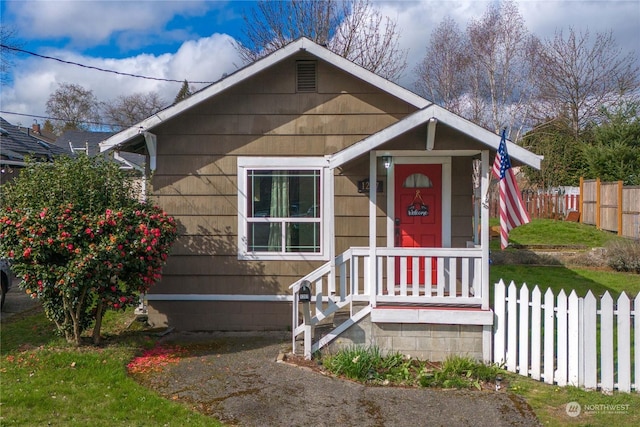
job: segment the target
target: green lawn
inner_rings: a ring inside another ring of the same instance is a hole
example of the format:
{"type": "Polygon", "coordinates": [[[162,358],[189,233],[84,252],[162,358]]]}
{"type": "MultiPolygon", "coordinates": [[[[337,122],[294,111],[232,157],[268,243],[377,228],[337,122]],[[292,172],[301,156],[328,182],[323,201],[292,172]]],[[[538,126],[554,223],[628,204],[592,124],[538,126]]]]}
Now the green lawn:
{"type": "Polygon", "coordinates": [[[54,336],[54,329],[41,312],[15,321],[3,322],[0,340],[0,426],[44,426],[48,425],[67,426],[221,426],[215,420],[200,414],[183,405],[165,400],[154,392],[141,386],[128,375],[126,366],[140,349],[152,345],[155,341],[155,335],[141,331],[125,330],[132,318],[132,313],[110,313],[105,331],[111,333],[102,347],[71,347],[63,340],[54,336]]]}
{"type": "Polygon", "coordinates": [[[501,279],[508,285],[512,280],[519,289],[525,282],[531,291],[537,285],[543,294],[550,287],[556,296],[562,288],[568,294],[574,289],[579,296],[585,296],[589,289],[597,297],[608,291],[615,300],[624,290],[629,297],[635,297],[640,291],[640,274],[624,273],[577,267],[553,266],[509,265],[491,265],[490,270],[490,283],[496,283],[501,279]]]}
{"type": "MultiPolygon", "coordinates": [[[[519,288],[525,282],[531,289],[537,285],[544,292],[550,287],[556,295],[563,288],[568,295],[574,289],[579,296],[584,296],[590,289],[597,297],[607,291],[615,298],[622,292],[635,296],[640,292],[640,275],[636,274],[615,272],[608,269],[560,265],[556,266],[516,265],[512,264],[504,265],[493,264],[490,268],[490,282],[495,283],[501,279],[508,285],[513,280],[519,288]]],[[[578,223],[554,220],[534,219],[530,223],[516,228],[509,233],[510,246],[505,250],[512,254],[525,251],[518,249],[518,245],[528,247],[543,246],[566,246],[570,248],[580,247],[586,250],[598,247],[605,247],[611,242],[624,239],[612,233],[599,230],[592,226],[578,223]]],[[[497,254],[501,251],[499,239],[494,239],[489,243],[492,253],[497,254]]],[[[498,219],[492,219],[489,224],[498,226],[498,219]]]]}
{"type": "MultiPolygon", "coordinates": [[[[530,223],[516,228],[510,231],[509,236],[509,240],[510,244],[519,245],[578,245],[590,248],[597,247],[602,247],[612,240],[619,239],[615,234],[604,231],[598,230],[593,226],[572,222],[555,220],[537,219],[533,219],[530,223]]],[[[491,241],[491,250],[500,250],[500,244],[498,238],[491,241]]],[[[490,225],[493,226],[499,225],[499,221],[491,218],[490,225]]]]}

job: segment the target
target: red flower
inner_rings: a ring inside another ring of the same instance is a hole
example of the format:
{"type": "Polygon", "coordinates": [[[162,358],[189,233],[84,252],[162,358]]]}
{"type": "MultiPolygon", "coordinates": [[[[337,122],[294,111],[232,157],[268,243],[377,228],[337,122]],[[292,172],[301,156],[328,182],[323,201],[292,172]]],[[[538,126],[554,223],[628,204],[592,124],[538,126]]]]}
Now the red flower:
{"type": "Polygon", "coordinates": [[[24,258],[29,258],[31,254],[32,250],[30,247],[29,247],[24,250],[23,255],[24,258]]]}

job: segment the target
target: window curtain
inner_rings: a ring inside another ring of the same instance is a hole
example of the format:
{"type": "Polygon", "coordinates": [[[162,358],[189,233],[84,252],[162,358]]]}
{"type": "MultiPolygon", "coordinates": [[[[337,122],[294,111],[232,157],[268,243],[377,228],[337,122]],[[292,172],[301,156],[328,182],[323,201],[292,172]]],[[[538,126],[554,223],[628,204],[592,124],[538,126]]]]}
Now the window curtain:
{"type": "MultiPolygon", "coordinates": [[[[289,209],[289,178],[287,172],[274,171],[272,176],[270,214],[270,218],[287,218],[290,216],[289,209]]],[[[283,222],[279,221],[270,224],[269,240],[268,247],[269,251],[281,251],[282,237],[282,233],[285,233],[283,222]]],[[[289,233],[286,233],[287,238],[286,247],[290,246],[290,238],[289,233]]]]}

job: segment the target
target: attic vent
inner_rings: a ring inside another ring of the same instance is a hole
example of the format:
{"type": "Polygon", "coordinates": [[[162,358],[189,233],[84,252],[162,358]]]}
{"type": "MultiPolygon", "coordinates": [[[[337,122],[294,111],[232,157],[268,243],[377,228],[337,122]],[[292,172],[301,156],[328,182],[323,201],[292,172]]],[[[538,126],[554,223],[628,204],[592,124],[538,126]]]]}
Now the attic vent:
{"type": "Polygon", "coordinates": [[[297,92],[317,92],[317,78],[316,65],[317,65],[315,61],[296,61],[297,73],[297,92]]]}

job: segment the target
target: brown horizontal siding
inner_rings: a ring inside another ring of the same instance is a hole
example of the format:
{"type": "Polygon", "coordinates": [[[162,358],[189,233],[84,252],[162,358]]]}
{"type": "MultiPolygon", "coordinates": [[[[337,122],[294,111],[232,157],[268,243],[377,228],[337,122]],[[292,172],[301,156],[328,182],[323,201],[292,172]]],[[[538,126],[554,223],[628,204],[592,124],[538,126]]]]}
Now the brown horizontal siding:
{"type": "MultiPolygon", "coordinates": [[[[368,217],[369,215],[369,200],[364,196],[361,198],[357,198],[346,196],[335,196],[334,212],[336,217],[343,216],[347,216],[368,217]]],[[[385,215],[385,213],[379,204],[376,215],[380,216],[385,215]]]]}
{"type": "Polygon", "coordinates": [[[220,274],[229,276],[236,275],[252,275],[259,274],[267,276],[292,276],[305,275],[314,269],[323,264],[322,262],[310,261],[285,261],[281,262],[273,261],[258,261],[238,260],[237,254],[226,254],[200,255],[172,255],[171,260],[165,267],[166,274],[173,275],[216,275],[220,274]]]}
{"type": "Polygon", "coordinates": [[[171,151],[159,147],[158,155],[172,155],[178,153],[182,155],[208,155],[212,156],[233,155],[269,155],[273,156],[278,155],[288,156],[295,155],[305,155],[309,156],[316,152],[321,155],[334,153],[368,136],[367,134],[339,135],[335,134],[319,135],[292,135],[285,137],[281,135],[208,135],[204,134],[190,135],[173,135],[166,135],[167,140],[170,140],[171,151]]]}
{"type": "Polygon", "coordinates": [[[201,195],[228,195],[236,196],[238,191],[236,176],[225,176],[227,179],[219,179],[221,176],[209,175],[186,176],[174,175],[158,175],[153,177],[156,190],[156,196],[173,195],[182,195],[186,196],[201,195]]]}
{"type": "Polygon", "coordinates": [[[180,195],[164,195],[160,197],[163,209],[171,215],[237,215],[237,196],[192,195],[188,196],[180,195]]]}
{"type": "MultiPolygon", "coordinates": [[[[336,255],[340,254],[351,247],[369,247],[369,240],[368,236],[340,236],[336,238],[336,255]]],[[[377,247],[386,247],[386,238],[382,236],[377,237],[377,247]]]]}
{"type": "Polygon", "coordinates": [[[172,249],[171,256],[186,255],[195,255],[202,254],[219,256],[226,255],[233,255],[237,256],[237,251],[236,246],[237,242],[237,238],[235,234],[228,234],[226,235],[181,235],[177,240],[172,249]]]}
{"type": "Polygon", "coordinates": [[[153,294],[172,294],[176,293],[193,294],[252,295],[290,295],[289,286],[301,278],[298,276],[284,276],[276,278],[262,274],[258,271],[253,274],[247,274],[242,276],[234,275],[226,275],[221,273],[216,276],[204,275],[190,275],[186,281],[185,276],[173,275],[167,274],[163,276],[162,282],[153,288],[153,294]]]}
{"type": "MultiPolygon", "coordinates": [[[[335,217],[335,234],[341,236],[368,236],[369,218],[367,217],[335,217]]],[[[386,229],[386,217],[377,217],[377,228],[378,232],[384,234],[384,230],[386,229]]]]}
{"type": "Polygon", "coordinates": [[[291,304],[286,302],[226,302],[204,301],[197,302],[189,301],[151,301],[149,305],[149,322],[156,327],[173,327],[179,330],[187,330],[252,331],[285,330],[291,326],[291,304]]]}
{"type": "Polygon", "coordinates": [[[214,116],[198,114],[186,114],[173,125],[169,134],[189,135],[193,134],[200,135],[204,134],[221,135],[229,134],[234,135],[314,135],[337,134],[354,134],[359,135],[366,134],[372,130],[382,129],[396,122],[399,118],[386,114],[378,114],[356,115],[351,114],[293,115],[252,115],[234,114],[218,115],[214,116]]]}
{"type": "Polygon", "coordinates": [[[187,175],[191,174],[216,175],[231,175],[235,176],[237,173],[237,161],[235,156],[206,156],[202,155],[198,156],[184,155],[177,153],[172,154],[157,156],[157,169],[161,171],[163,175],[187,175]]]}
{"type": "Polygon", "coordinates": [[[174,218],[180,227],[180,232],[184,235],[218,235],[222,233],[227,233],[228,228],[234,235],[236,231],[238,219],[237,215],[222,216],[220,215],[174,215],[174,218]]]}
{"type": "Polygon", "coordinates": [[[297,115],[301,112],[308,115],[343,114],[377,114],[404,115],[409,113],[410,107],[402,101],[390,98],[380,93],[361,93],[357,94],[345,93],[310,93],[306,94],[286,93],[252,94],[249,100],[249,95],[230,91],[213,101],[204,103],[198,110],[198,114],[215,115],[240,114],[261,115],[297,115]]]}

